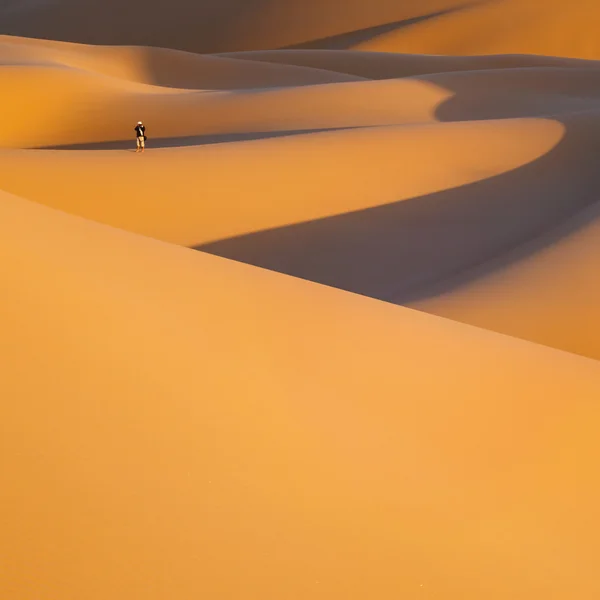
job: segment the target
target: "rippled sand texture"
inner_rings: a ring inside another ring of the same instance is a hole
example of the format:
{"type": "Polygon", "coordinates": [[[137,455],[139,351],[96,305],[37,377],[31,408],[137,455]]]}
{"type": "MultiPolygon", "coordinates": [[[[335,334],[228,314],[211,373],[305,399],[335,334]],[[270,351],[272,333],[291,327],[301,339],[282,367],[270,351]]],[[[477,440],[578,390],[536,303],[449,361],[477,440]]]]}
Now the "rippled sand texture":
{"type": "Polygon", "coordinates": [[[0,525],[0,599],[14,600],[591,600],[599,597],[600,489],[596,481],[600,419],[600,168],[600,43],[597,34],[600,6],[590,1],[491,0],[487,2],[366,0],[30,1],[0,0],[0,525]],[[132,126],[141,118],[147,126],[148,150],[137,156],[132,126]]]}

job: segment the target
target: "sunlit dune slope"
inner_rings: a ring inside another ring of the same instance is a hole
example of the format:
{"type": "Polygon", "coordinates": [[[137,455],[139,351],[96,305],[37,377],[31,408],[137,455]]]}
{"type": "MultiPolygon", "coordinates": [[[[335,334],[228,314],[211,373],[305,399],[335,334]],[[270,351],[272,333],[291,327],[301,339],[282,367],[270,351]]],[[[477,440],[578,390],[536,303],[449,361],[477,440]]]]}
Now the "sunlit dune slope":
{"type": "Polygon", "coordinates": [[[409,28],[399,28],[373,37],[352,47],[372,50],[435,54],[463,55],[519,53],[596,59],[600,59],[600,40],[593,32],[600,17],[600,4],[594,0],[543,0],[491,0],[487,2],[476,3],[469,9],[454,12],[421,22],[409,28]]]}
{"type": "Polygon", "coordinates": [[[594,0],[474,0],[377,0],[365,1],[319,0],[201,0],[194,2],[190,0],[130,0],[126,3],[116,0],[61,0],[21,3],[14,0],[0,0],[0,33],[101,44],[129,44],[166,47],[208,53],[244,50],[261,50],[291,47],[338,49],[359,49],[414,53],[465,55],[518,53],[600,59],[600,44],[595,30],[600,15],[600,5],[594,0]]]}
{"type": "Polygon", "coordinates": [[[594,567],[599,548],[597,507],[600,496],[592,474],[598,457],[600,366],[592,361],[401,308],[121,232],[1,194],[0,211],[2,366],[0,383],[3,509],[0,514],[0,595],[6,599],[45,600],[70,597],[161,600],[175,593],[179,599],[257,597],[267,600],[317,598],[382,599],[437,597],[461,600],[596,597],[600,590],[594,567]]]}
{"type": "MultiPolygon", "coordinates": [[[[338,84],[227,92],[202,92],[151,86],[104,77],[81,71],[31,66],[24,68],[0,67],[0,89],[4,94],[4,105],[11,117],[0,132],[0,145],[7,147],[43,147],[126,140],[131,140],[133,124],[141,117],[148,124],[149,147],[161,146],[160,138],[185,137],[215,134],[265,133],[433,121],[436,107],[449,97],[450,93],[434,84],[411,81],[362,81],[338,84]],[[47,88],[45,103],[34,103],[41,86],[47,88]],[[30,107],[29,111],[23,111],[23,105],[30,107]]],[[[180,145],[189,145],[191,141],[181,140],[180,145]]]]}
{"type": "MultiPolygon", "coordinates": [[[[4,150],[0,154],[4,168],[0,176],[0,188],[54,207],[124,229],[187,246],[203,244],[298,225],[301,231],[268,244],[242,243],[235,257],[246,262],[274,260],[282,267],[306,278],[325,280],[338,277],[351,268],[359,285],[375,275],[368,269],[357,269],[355,255],[341,256],[324,249],[322,235],[317,234],[313,245],[301,234],[302,224],[329,217],[334,221],[325,236],[343,252],[349,250],[344,216],[359,211],[417,201],[421,196],[443,192],[517,170],[540,159],[561,143],[565,130],[560,122],[542,119],[460,123],[434,123],[397,126],[357,128],[252,141],[153,150],[141,158],[131,151],[52,151],[4,150]],[[343,220],[336,234],[334,218],[343,220]]],[[[465,265],[491,241],[481,236],[478,223],[465,231],[479,245],[434,266],[421,277],[432,278],[465,265]]],[[[454,203],[433,210],[425,203],[420,213],[417,203],[409,212],[426,225],[437,209],[459,222],[470,223],[469,205],[462,209],[454,203]]],[[[367,217],[360,229],[353,231],[362,247],[366,235],[374,244],[380,237],[381,219],[367,217]]],[[[384,289],[397,289],[403,279],[385,270],[376,281],[384,289]]],[[[384,224],[394,227],[400,244],[411,224],[400,216],[384,224]]],[[[390,260],[401,258],[407,265],[416,259],[413,251],[389,246],[390,260]]],[[[491,207],[490,220],[514,219],[502,206],[491,207]]],[[[551,209],[545,199],[539,199],[532,217],[539,220],[551,209]]],[[[411,86],[378,81],[375,88],[391,91],[395,84],[403,91],[411,86]]],[[[506,236],[500,227],[491,244],[507,244],[506,236]]],[[[430,222],[431,231],[422,231],[429,238],[441,223],[430,222]]],[[[369,261],[368,248],[363,257],[365,268],[369,261]]],[[[413,235],[411,243],[419,250],[413,235]]]]}
{"type": "MultiPolygon", "coordinates": [[[[176,50],[148,47],[95,46],[6,36],[0,36],[0,67],[50,67],[82,71],[89,75],[100,75],[158,86],[193,89],[236,89],[315,84],[355,80],[361,78],[339,73],[328,72],[321,69],[278,65],[240,59],[206,55],[200,55],[176,50]]],[[[91,86],[90,94],[95,92],[93,84],[87,84],[91,86]]],[[[118,80],[112,85],[119,86],[118,80]]]]}

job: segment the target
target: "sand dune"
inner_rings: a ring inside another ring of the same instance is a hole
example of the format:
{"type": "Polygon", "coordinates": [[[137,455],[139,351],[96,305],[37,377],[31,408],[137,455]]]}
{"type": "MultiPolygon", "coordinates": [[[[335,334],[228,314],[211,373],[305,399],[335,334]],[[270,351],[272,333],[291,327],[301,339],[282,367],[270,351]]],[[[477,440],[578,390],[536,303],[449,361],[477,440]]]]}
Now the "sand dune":
{"type": "Polygon", "coordinates": [[[360,78],[338,73],[328,72],[321,69],[288,66],[284,67],[261,61],[250,62],[240,59],[194,54],[181,51],[150,47],[104,47],[30,39],[11,36],[0,36],[0,66],[51,66],[73,69],[157,86],[193,89],[236,89],[313,84],[355,80],[360,78]]]}
{"type": "Polygon", "coordinates": [[[11,317],[3,323],[2,434],[2,597],[24,599],[78,596],[93,598],[164,598],[175,589],[179,598],[253,596],[267,598],[419,598],[425,595],[460,599],[593,596],[600,591],[592,570],[598,548],[596,506],[600,499],[591,473],[595,459],[600,367],[595,362],[401,308],[105,228],[4,194],[0,206],[3,293],[0,313],[11,317]]]}
{"type": "Polygon", "coordinates": [[[273,48],[296,44],[396,22],[409,21],[457,8],[464,4],[463,0],[373,0],[367,5],[363,2],[342,3],[338,0],[310,0],[281,2],[277,0],[203,0],[197,3],[186,0],[171,0],[168,4],[161,0],[130,0],[126,5],[116,0],[60,0],[30,3],[17,7],[15,0],[0,0],[1,33],[99,44],[127,44],[159,46],[201,52],[213,52],[273,48]]]}
{"type": "Polygon", "coordinates": [[[339,0],[127,0],[0,0],[0,320],[0,490],[0,597],[4,600],[103,599],[428,600],[588,600],[600,595],[595,569],[599,547],[598,490],[594,477],[600,416],[599,264],[600,47],[595,30],[600,11],[591,1],[339,0]],[[143,157],[134,153],[133,124],[145,121],[149,144],[143,157]]]}
{"type": "Polygon", "coordinates": [[[473,0],[373,0],[369,1],[315,0],[203,0],[197,3],[186,0],[130,0],[125,4],[116,0],[60,0],[22,3],[15,0],[0,0],[0,33],[99,44],[151,45],[207,53],[299,47],[335,49],[362,49],[391,52],[460,55],[519,53],[597,59],[600,53],[596,24],[600,15],[600,5],[594,0],[473,0]]]}
{"type": "MultiPolygon", "coordinates": [[[[358,128],[237,143],[157,150],[140,161],[132,152],[114,151],[6,151],[0,154],[6,168],[0,177],[0,185],[4,189],[72,213],[174,243],[190,246],[387,205],[481,181],[534,162],[560,143],[565,130],[559,122],[533,119],[513,121],[358,128]],[[233,167],[236,181],[226,181],[233,167]],[[521,140],[524,131],[529,133],[528,143],[521,140]],[[429,160],[433,152],[440,158],[434,163],[429,160]],[[32,169],[37,173],[36,179],[28,176],[32,169]],[[64,180],[70,181],[66,192],[64,180]]],[[[283,261],[293,253],[293,249],[272,247],[268,254],[283,261]]],[[[331,266],[325,254],[320,265],[331,266]]],[[[546,211],[546,203],[540,202],[540,212],[546,211]]],[[[402,228],[401,220],[393,225],[402,228]]]]}
{"type": "Polygon", "coordinates": [[[600,42],[592,32],[591,25],[600,17],[600,5],[593,0],[582,0],[567,2],[563,0],[546,0],[542,3],[537,0],[492,0],[488,2],[476,3],[468,9],[444,14],[435,19],[428,19],[408,28],[399,28],[353,46],[362,49],[418,53],[464,55],[473,54],[495,54],[518,53],[596,59],[600,56],[600,42]]]}
{"type": "MultiPolygon", "coordinates": [[[[15,116],[0,134],[5,147],[0,185],[6,191],[113,226],[377,298],[439,312],[435,297],[454,291],[454,283],[481,265],[496,264],[521,246],[544,235],[596,202],[599,67],[597,62],[529,57],[449,58],[351,52],[297,51],[273,52],[269,64],[268,53],[243,53],[243,63],[276,66],[296,79],[295,85],[238,90],[227,65],[213,69],[212,76],[232,89],[206,90],[149,85],[140,73],[111,73],[104,59],[126,64],[134,51],[117,48],[99,49],[94,63],[77,63],[78,51],[87,61],[93,47],[18,40],[4,47],[31,52],[28,65],[10,66],[2,81],[5,101],[15,116]],[[131,124],[144,114],[153,150],[141,161],[129,149],[131,124]],[[38,114],[18,112],[21,105],[33,105],[38,88],[54,81],[38,114]],[[330,81],[310,85],[304,74],[326,74],[330,81]],[[35,64],[47,46],[55,62],[51,65],[35,64]],[[40,152],[20,147],[62,148],[40,152]]],[[[597,358],[594,342],[575,343],[595,321],[574,302],[562,306],[565,321],[557,324],[555,313],[530,322],[528,309],[505,320],[482,321],[485,305],[441,314],[597,358]]],[[[185,63],[177,76],[190,81],[204,72],[185,63]]],[[[262,77],[248,70],[247,77],[262,77]]]]}
{"type": "Polygon", "coordinates": [[[354,50],[343,51],[337,50],[285,49],[280,50],[222,53],[217,56],[264,62],[324,69],[371,79],[387,79],[448,72],[483,71],[501,69],[561,67],[574,67],[593,70],[598,68],[597,58],[593,61],[569,58],[511,54],[507,55],[477,56],[414,55],[397,53],[354,50]]]}

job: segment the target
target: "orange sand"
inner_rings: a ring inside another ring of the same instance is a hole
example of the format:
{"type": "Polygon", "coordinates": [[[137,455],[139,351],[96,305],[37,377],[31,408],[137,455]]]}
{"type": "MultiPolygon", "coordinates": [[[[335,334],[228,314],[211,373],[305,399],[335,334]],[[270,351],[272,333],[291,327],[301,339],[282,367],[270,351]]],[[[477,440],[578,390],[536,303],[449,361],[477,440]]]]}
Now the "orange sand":
{"type": "Polygon", "coordinates": [[[599,422],[600,366],[593,361],[133,235],[65,215],[4,194],[1,205],[3,273],[3,419],[2,598],[166,598],[176,591],[177,597],[346,598],[512,598],[592,596],[600,592],[594,569],[598,547],[596,508],[600,498],[591,470],[598,456],[596,433],[599,422]]]}
{"type": "Polygon", "coordinates": [[[595,480],[600,389],[600,246],[599,242],[600,46],[595,30],[600,8],[590,1],[492,0],[467,5],[459,1],[222,0],[22,2],[0,0],[0,302],[0,598],[8,600],[238,600],[547,600],[596,599],[600,492],[595,480]],[[147,123],[148,149],[142,157],[134,153],[133,126],[141,118],[147,123]]]}
{"type": "Polygon", "coordinates": [[[172,0],[167,4],[162,0],[130,0],[125,4],[119,0],[65,0],[18,2],[14,0],[1,0],[0,5],[0,33],[100,44],[150,45],[207,53],[246,50],[261,50],[295,46],[325,48],[382,50],[388,52],[405,52],[466,55],[508,53],[526,53],[594,59],[599,58],[600,44],[597,33],[600,5],[594,0],[371,0],[230,0],[172,0]]]}

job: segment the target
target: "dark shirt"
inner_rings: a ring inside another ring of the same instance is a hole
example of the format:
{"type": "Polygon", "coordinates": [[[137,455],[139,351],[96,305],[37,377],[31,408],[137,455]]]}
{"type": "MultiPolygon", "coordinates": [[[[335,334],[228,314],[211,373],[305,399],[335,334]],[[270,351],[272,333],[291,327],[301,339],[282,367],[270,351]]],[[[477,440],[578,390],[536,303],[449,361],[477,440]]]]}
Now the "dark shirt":
{"type": "Polygon", "coordinates": [[[145,133],[145,126],[141,125],[136,125],[135,130],[138,138],[139,137],[144,137],[145,133]]]}

